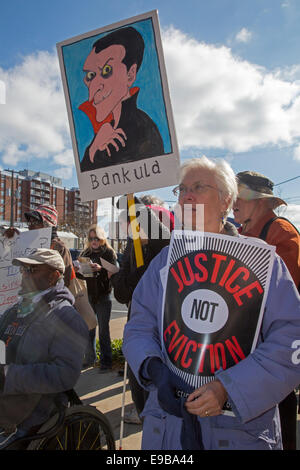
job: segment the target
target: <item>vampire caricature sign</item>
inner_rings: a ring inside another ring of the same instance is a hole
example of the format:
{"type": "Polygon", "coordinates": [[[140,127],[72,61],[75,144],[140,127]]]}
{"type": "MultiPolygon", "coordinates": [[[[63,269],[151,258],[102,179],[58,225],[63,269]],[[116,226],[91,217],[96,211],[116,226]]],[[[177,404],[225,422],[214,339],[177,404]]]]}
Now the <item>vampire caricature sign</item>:
{"type": "Polygon", "coordinates": [[[179,167],[179,156],[160,35],[158,15],[155,10],[63,41],[57,44],[57,48],[69,121],[78,180],[82,201],[94,200],[177,184],[177,171],[179,167]]]}
{"type": "Polygon", "coordinates": [[[164,294],[163,313],[162,343],[168,366],[192,387],[197,388],[214,379],[214,372],[220,368],[224,370],[243,360],[255,347],[261,323],[274,257],[274,247],[255,240],[208,233],[185,231],[174,231],[170,245],[164,294]]]}

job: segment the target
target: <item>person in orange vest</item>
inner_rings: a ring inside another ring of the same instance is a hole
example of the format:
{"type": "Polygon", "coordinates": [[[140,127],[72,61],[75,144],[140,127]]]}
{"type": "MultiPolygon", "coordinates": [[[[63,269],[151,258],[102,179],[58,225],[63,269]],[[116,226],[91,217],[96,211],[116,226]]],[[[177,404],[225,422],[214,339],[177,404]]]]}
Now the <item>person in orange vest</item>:
{"type": "MultiPolygon", "coordinates": [[[[276,251],[285,263],[299,291],[300,283],[300,236],[296,227],[287,219],[283,217],[279,217],[275,214],[274,210],[281,205],[287,205],[285,201],[273,194],[274,183],[267,177],[259,173],[252,171],[243,171],[236,175],[238,183],[238,196],[233,206],[233,210],[235,222],[242,224],[239,230],[242,235],[260,238],[266,241],[267,243],[276,247],[276,251]]],[[[279,405],[281,421],[283,444],[284,450],[296,450],[296,432],[297,400],[294,390],[279,405]]]]}

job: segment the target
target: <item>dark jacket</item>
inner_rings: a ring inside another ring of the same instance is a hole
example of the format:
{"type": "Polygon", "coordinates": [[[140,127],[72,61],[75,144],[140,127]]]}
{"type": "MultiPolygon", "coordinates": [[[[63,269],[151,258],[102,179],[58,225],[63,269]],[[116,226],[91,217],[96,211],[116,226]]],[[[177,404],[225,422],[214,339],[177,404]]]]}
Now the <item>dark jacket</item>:
{"type": "MultiPolygon", "coordinates": [[[[127,243],[122,260],[119,272],[115,274],[110,278],[114,289],[114,296],[119,303],[129,305],[135,288],[152,260],[161,250],[165,246],[169,245],[170,241],[170,233],[166,226],[160,222],[158,218],[151,209],[145,207],[141,210],[147,211],[149,232],[155,233],[159,233],[159,238],[155,239],[149,237],[147,244],[142,245],[142,247],[144,262],[143,266],[137,268],[136,263],[133,240],[128,238],[127,243]],[[159,229],[160,230],[155,230],[155,226],[159,229]]],[[[140,217],[140,221],[145,221],[145,218],[140,217]]]]}
{"type": "MultiPolygon", "coordinates": [[[[95,272],[93,277],[84,277],[78,273],[77,274],[78,277],[85,280],[87,284],[88,294],[93,303],[97,303],[101,297],[110,293],[112,289],[111,283],[108,277],[106,269],[102,269],[98,272],[95,272]]],[[[93,263],[96,263],[102,266],[100,258],[104,259],[110,263],[116,265],[116,255],[113,249],[106,246],[107,245],[101,245],[98,251],[94,251],[88,248],[81,253],[80,256],[85,257],[89,257],[93,263]]]]}

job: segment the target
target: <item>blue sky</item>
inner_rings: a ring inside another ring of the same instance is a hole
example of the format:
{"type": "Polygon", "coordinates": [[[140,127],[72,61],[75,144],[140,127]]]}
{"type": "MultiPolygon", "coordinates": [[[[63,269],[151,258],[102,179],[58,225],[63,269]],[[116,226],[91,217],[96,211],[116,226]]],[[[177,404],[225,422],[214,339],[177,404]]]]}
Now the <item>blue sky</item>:
{"type": "MultiPolygon", "coordinates": [[[[15,0],[11,2],[0,2],[0,81],[6,85],[6,104],[0,104],[0,168],[29,169],[40,170],[61,176],[66,187],[77,186],[77,180],[55,46],[60,41],[154,9],[158,10],[173,111],[182,162],[189,157],[204,155],[227,158],[235,172],[252,169],[268,175],[276,184],[295,178],[291,181],[275,187],[275,191],[289,202],[294,219],[300,220],[300,168],[300,5],[298,0],[190,0],[184,2],[177,0],[135,0],[107,2],[96,0],[15,0]]],[[[152,191],[167,200],[174,200],[170,188],[152,191]]]]}

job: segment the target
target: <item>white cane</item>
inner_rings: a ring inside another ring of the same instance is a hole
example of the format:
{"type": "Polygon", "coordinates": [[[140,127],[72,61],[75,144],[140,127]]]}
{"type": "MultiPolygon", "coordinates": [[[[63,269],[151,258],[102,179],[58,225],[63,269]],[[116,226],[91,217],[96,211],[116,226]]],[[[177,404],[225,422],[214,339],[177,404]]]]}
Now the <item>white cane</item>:
{"type": "MultiPolygon", "coordinates": [[[[135,203],[133,193],[129,193],[127,197],[128,214],[130,219],[130,223],[132,231],[136,263],[137,268],[144,265],[144,260],[142,248],[141,241],[139,234],[139,228],[136,217],[135,203]]],[[[122,450],[122,444],[124,425],[124,419],[125,397],[126,388],[127,370],[127,363],[125,360],[124,371],[124,377],[123,388],[122,401],[121,418],[120,433],[119,450],[122,450]]]]}
{"type": "Polygon", "coordinates": [[[127,363],[125,360],[124,369],[124,376],[123,385],[122,402],[121,415],[120,434],[119,446],[119,450],[122,450],[122,443],[124,427],[124,420],[125,400],[126,387],[127,373],[127,363]]]}

